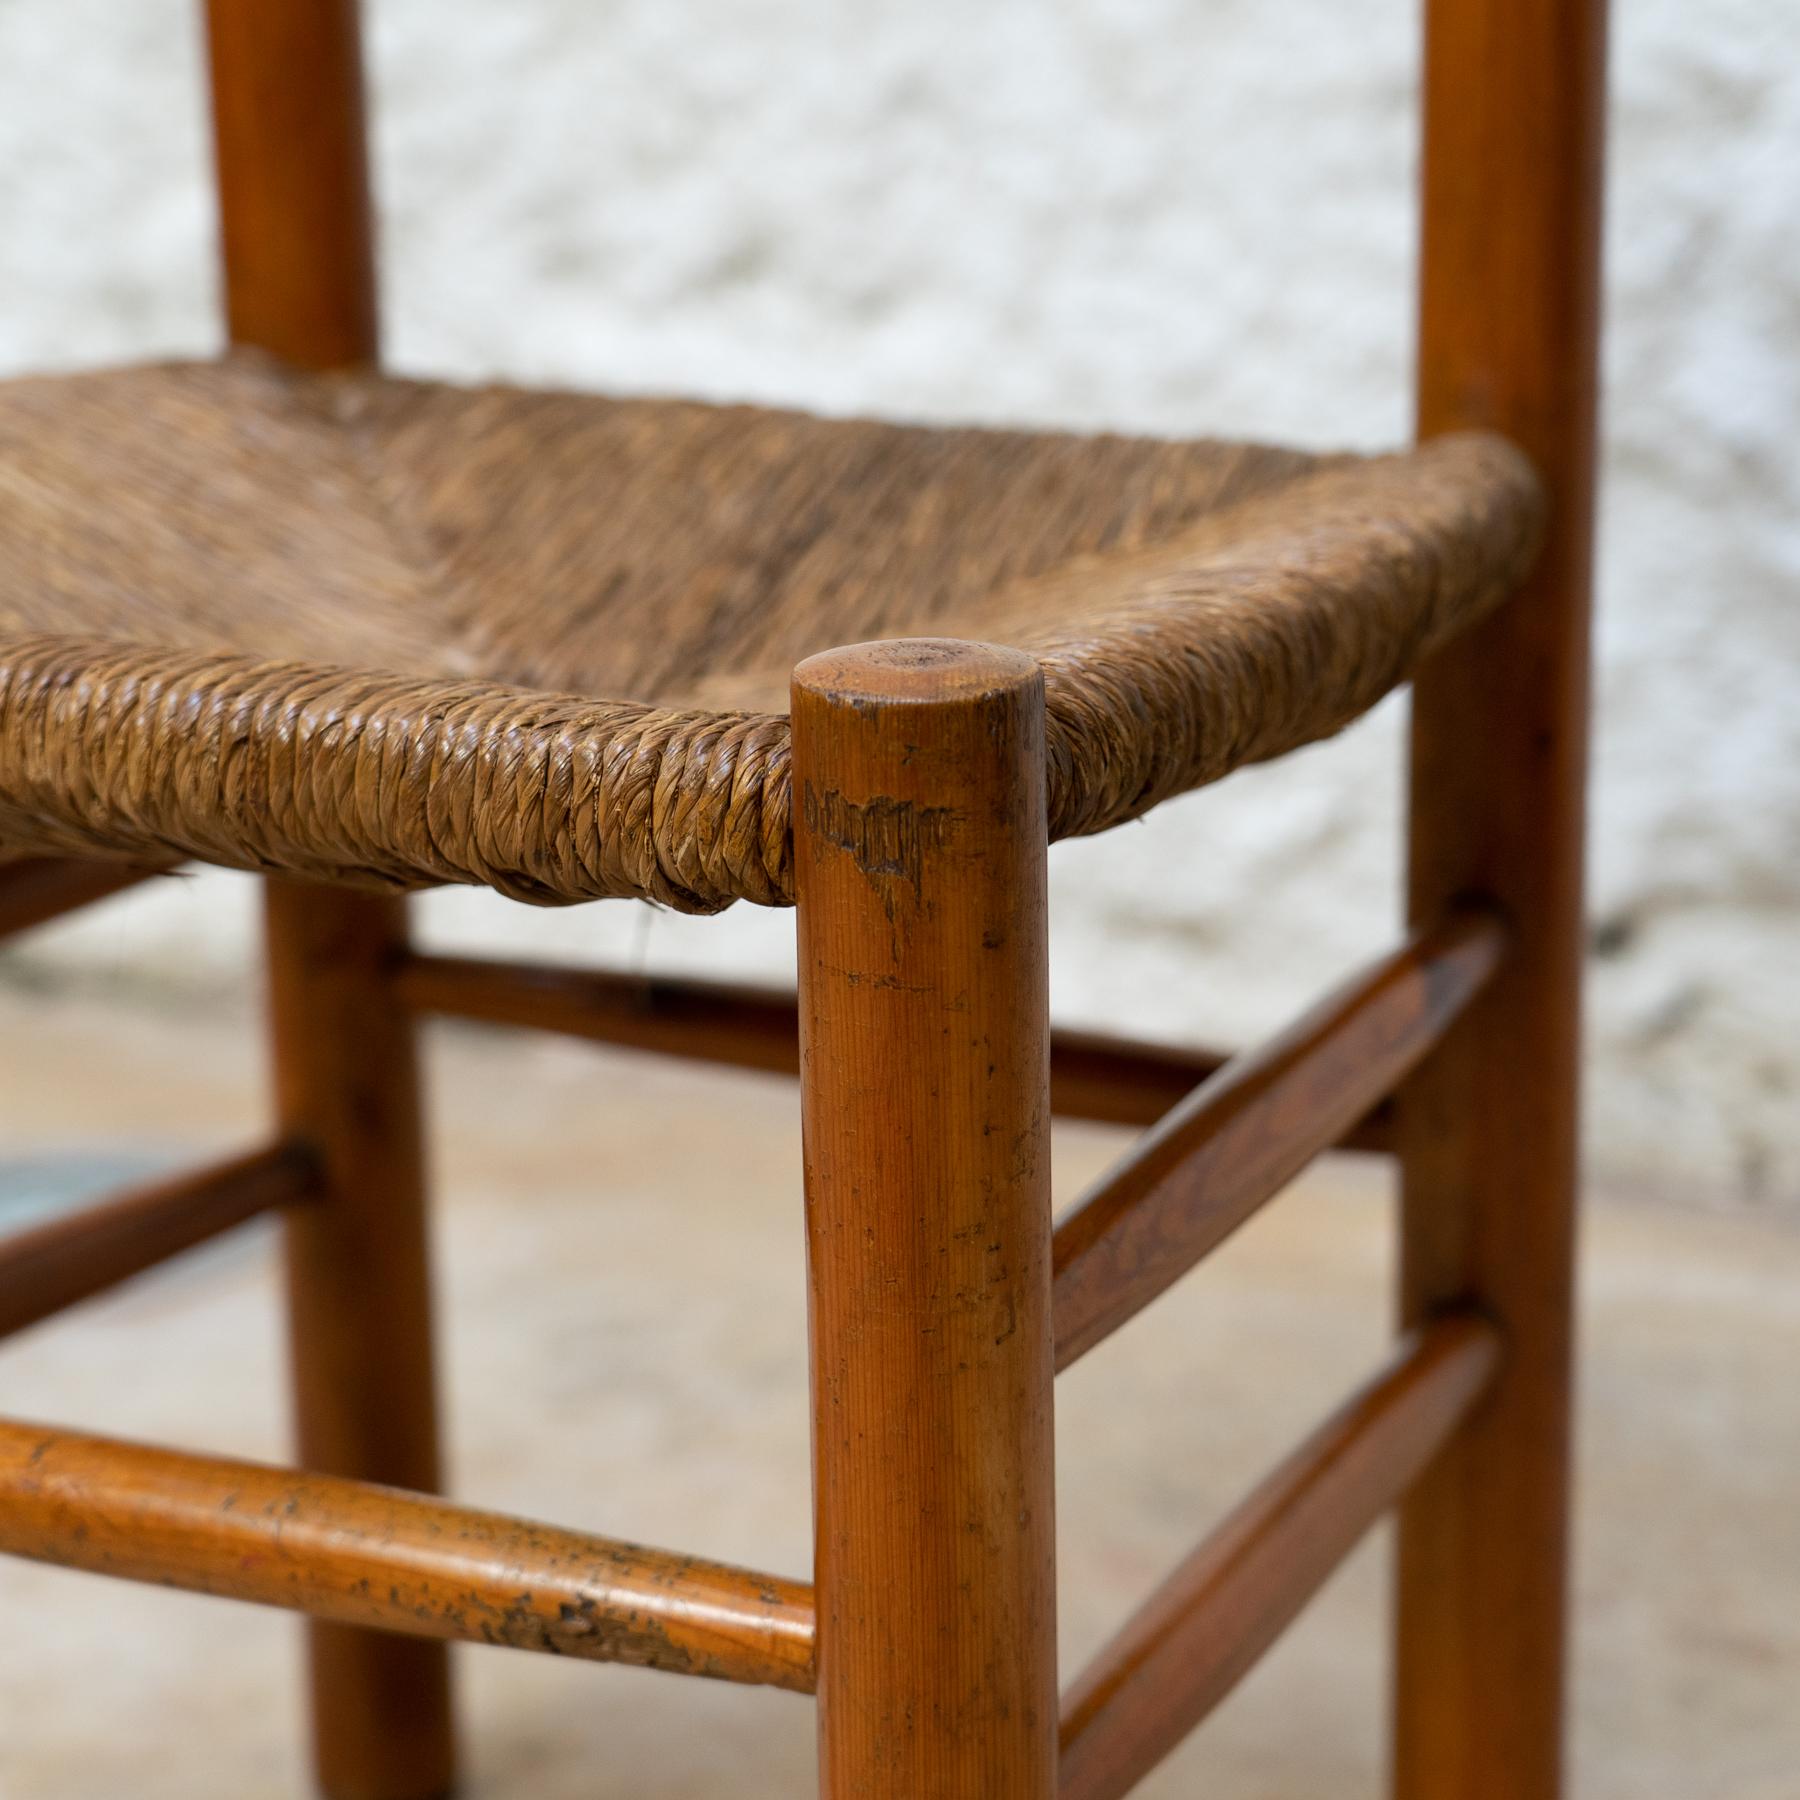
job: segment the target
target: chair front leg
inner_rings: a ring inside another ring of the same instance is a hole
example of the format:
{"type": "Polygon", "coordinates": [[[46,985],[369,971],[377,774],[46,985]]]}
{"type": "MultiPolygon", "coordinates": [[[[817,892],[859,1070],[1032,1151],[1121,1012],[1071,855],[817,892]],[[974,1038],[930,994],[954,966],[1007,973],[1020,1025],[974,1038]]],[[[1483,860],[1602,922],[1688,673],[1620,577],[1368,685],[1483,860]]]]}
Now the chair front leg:
{"type": "MultiPolygon", "coordinates": [[[[323,1164],[324,1195],[290,1211],[286,1227],[288,1291],[299,1461],[306,1470],[434,1492],[440,1479],[422,1148],[413,1025],[393,990],[394,967],[407,942],[403,901],[272,880],[267,885],[267,938],[279,1112],[285,1132],[312,1145],[323,1164]]],[[[332,1800],[425,1800],[449,1791],[454,1779],[454,1748],[445,1645],[320,1621],[308,1626],[315,1764],[320,1788],[332,1800]]]]}
{"type": "Polygon", "coordinates": [[[826,1800],[1051,1800],[1056,1782],[1045,778],[1042,677],[1029,657],[981,646],[930,640],[858,647],[813,658],[796,670],[793,702],[794,790],[812,1367],[821,1791],[826,1800]]]}

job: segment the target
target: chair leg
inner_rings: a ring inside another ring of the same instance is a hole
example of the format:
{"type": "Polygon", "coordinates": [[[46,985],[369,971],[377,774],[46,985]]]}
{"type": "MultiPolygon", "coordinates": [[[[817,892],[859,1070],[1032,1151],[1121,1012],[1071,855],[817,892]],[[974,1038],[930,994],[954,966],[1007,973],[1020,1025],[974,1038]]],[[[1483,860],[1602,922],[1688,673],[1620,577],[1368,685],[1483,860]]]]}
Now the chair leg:
{"type": "Polygon", "coordinates": [[[1428,0],[1418,383],[1419,435],[1478,425],[1506,431],[1536,462],[1550,496],[1551,530],[1528,586],[1423,668],[1414,686],[1409,902],[1415,924],[1474,894],[1496,901],[1513,919],[1514,948],[1496,980],[1399,1096],[1404,1191],[1403,1309],[1409,1323],[1449,1305],[1479,1305],[1506,1333],[1506,1362],[1491,1394],[1403,1506],[1399,1538],[1394,1791],[1399,1800],[1554,1800],[1562,1792],[1590,568],[1593,511],[1606,0],[1428,0]]]}
{"type": "Polygon", "coordinates": [[[826,1800],[1051,1800],[1056,1780],[1056,1725],[1044,771],[1041,678],[1028,658],[979,646],[926,642],[861,647],[804,662],[795,674],[793,724],[807,1222],[811,1308],[821,1791],[826,1800]]]}
{"type": "MultiPolygon", "coordinates": [[[[440,1480],[417,1068],[411,1022],[392,996],[389,973],[406,940],[403,901],[271,880],[265,893],[271,1006],[279,1110],[284,1127],[315,1145],[326,1170],[324,1199],[293,1211],[286,1223],[287,1275],[299,1460],[308,1469],[430,1492],[440,1480]]],[[[455,1776],[447,1653],[444,1645],[332,1624],[308,1626],[315,1766],[320,1789],[333,1800],[421,1800],[448,1792],[455,1776]]]]}

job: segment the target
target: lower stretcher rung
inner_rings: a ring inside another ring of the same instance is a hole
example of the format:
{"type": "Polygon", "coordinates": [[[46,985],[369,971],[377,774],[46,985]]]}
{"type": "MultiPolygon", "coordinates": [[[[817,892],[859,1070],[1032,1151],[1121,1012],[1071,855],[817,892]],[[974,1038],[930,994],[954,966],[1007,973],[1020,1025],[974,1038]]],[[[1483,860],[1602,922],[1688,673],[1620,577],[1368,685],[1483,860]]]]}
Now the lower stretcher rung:
{"type": "Polygon", "coordinates": [[[0,1240],[0,1338],[34,1324],[267,1212],[317,1197],[320,1181],[317,1159],[301,1145],[282,1143],[135,1189],[0,1240]]]}
{"type": "MultiPolygon", "coordinates": [[[[549,1032],[664,1054],[789,1075],[800,1072],[796,996],[788,991],[553,965],[415,953],[402,963],[394,976],[401,999],[416,1012],[549,1032]]],[[[1051,1042],[1051,1103],[1056,1115],[1138,1126],[1152,1125],[1227,1061],[1224,1052],[1144,1043],[1086,1031],[1056,1030],[1051,1042]]],[[[1389,1122],[1381,1106],[1351,1125],[1343,1137],[1344,1148],[1389,1150],[1389,1122]]]]}
{"type": "Polygon", "coordinates": [[[813,1689],[814,1613],[810,1586],[699,1559],[456,1506],[431,1497],[346,1480],[105,1440],[18,1422],[0,1422],[0,1551],[43,1562],[304,1612],[317,1618],[432,1638],[481,1642],[806,1692],[813,1689]]]}
{"type": "Polygon", "coordinates": [[[52,858],[30,858],[0,864],[0,940],[42,925],[170,871],[168,867],[149,868],[125,863],[52,858]]]}
{"type": "Polygon", "coordinates": [[[1386,1369],[1349,1399],[1256,1488],[1145,1603],[1070,1689],[1063,1703],[1060,1800],[1119,1800],[1182,1741],[1250,1670],[1378,1517],[1405,1494],[1486,1391],[1500,1364],[1501,1340],[1497,1327],[1475,1315],[1440,1317],[1404,1341],[1386,1369]]]}
{"type": "Polygon", "coordinates": [[[1231,1060],[1173,1110],[1055,1224],[1053,1298],[1056,1367],[1064,1369],[1138,1313],[1230,1235],[1320,1154],[1355,1128],[1437,1044],[1501,964],[1510,930],[1495,912],[1460,908],[1376,961],[1264,1044],[1231,1060]]]}

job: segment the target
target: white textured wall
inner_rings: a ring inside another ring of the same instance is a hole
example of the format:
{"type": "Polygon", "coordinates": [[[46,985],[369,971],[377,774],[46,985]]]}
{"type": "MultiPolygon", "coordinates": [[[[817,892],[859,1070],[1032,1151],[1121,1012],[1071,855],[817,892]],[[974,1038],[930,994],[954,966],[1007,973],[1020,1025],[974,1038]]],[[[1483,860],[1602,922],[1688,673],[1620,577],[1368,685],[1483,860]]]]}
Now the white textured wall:
{"type": "MultiPolygon", "coordinates": [[[[1007,0],[840,5],[772,0],[376,0],[372,10],[392,360],[408,368],[967,418],[1266,435],[1316,445],[1392,442],[1405,432],[1414,145],[1412,7],[1397,0],[1007,0]]],[[[1601,1181],[1705,1201],[1800,1207],[1800,455],[1800,26],[1786,0],[1626,0],[1618,7],[1596,829],[1590,1154],[1601,1181]]],[[[1144,825],[1056,852],[1058,1001],[1069,1016],[1225,1040],[1265,1027],[1387,935],[1395,907],[1398,712],[1392,705],[1342,740],[1171,806],[1144,825]]],[[[196,32],[185,0],[0,0],[0,368],[207,350],[214,342],[196,32]]],[[[249,938],[248,883],[210,875],[57,929],[10,959],[12,977],[211,982],[239,971],[249,938]]],[[[788,920],[743,908],[719,922],[682,921],[623,904],[547,916],[456,893],[423,905],[434,936],[674,966],[777,972],[790,957],[788,920]]]]}

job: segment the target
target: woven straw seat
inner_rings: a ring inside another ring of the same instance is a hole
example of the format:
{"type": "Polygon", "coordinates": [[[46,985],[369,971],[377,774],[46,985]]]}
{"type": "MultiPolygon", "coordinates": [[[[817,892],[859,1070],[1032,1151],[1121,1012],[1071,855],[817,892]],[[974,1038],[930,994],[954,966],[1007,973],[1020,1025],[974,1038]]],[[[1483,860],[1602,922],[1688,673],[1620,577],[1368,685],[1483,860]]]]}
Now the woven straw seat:
{"type": "Polygon", "coordinates": [[[636,894],[689,910],[791,899],[786,678],[809,652],[877,637],[940,635],[1009,643],[1036,654],[1047,680],[1053,834],[1096,832],[1181,791],[1340,728],[1521,577],[1540,528],[1537,484],[1522,459],[1497,439],[1462,435],[1388,458],[1316,457],[1268,448],[830,421],[767,410],[458,387],[367,375],[307,376],[245,354],[221,362],[15,382],[0,388],[0,853],[182,858],[366,884],[481,883],[537,903],[636,894]]]}

